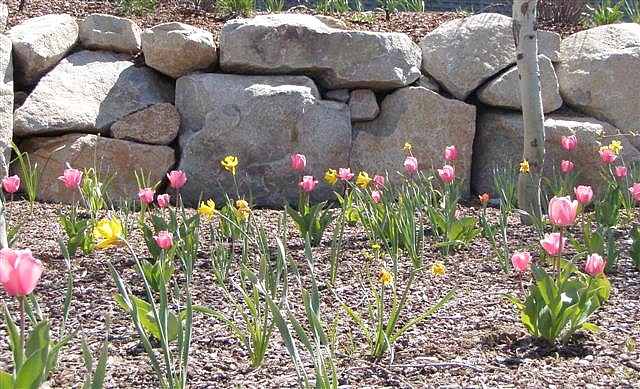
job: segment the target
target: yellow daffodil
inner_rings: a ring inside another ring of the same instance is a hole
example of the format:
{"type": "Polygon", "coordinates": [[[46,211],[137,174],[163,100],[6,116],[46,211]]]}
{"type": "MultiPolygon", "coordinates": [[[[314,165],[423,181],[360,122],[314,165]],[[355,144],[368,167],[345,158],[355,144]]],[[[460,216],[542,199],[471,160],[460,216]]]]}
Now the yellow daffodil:
{"type": "Polygon", "coordinates": [[[442,262],[438,261],[432,265],[431,270],[432,274],[437,276],[441,276],[445,274],[446,270],[445,266],[442,262]]]}
{"type": "Polygon", "coordinates": [[[371,248],[375,250],[378,250],[382,247],[379,244],[375,243],[373,244],[372,244],[371,248]]]}
{"type": "Polygon", "coordinates": [[[205,202],[204,201],[200,203],[200,205],[197,210],[198,214],[199,214],[204,217],[205,221],[210,221],[212,218],[217,212],[215,208],[215,202],[211,199],[210,199],[205,202]]]}
{"type": "Polygon", "coordinates": [[[366,188],[373,180],[373,179],[369,177],[368,173],[364,171],[361,171],[358,175],[357,179],[356,180],[356,185],[361,186],[359,187],[366,188]]]}
{"type": "Polygon", "coordinates": [[[240,218],[244,220],[248,219],[248,218],[250,214],[250,210],[248,202],[242,199],[238,200],[236,200],[235,205],[235,206],[237,210],[237,214],[240,218]]]}
{"type": "Polygon", "coordinates": [[[235,175],[237,166],[239,161],[238,162],[238,157],[233,155],[227,155],[221,162],[222,166],[228,171],[231,171],[232,175],[235,175]]]}
{"type": "Polygon", "coordinates": [[[406,142],[403,147],[403,150],[406,151],[411,151],[412,149],[412,145],[410,143],[406,142]]]}
{"type": "Polygon", "coordinates": [[[383,268],[381,268],[379,275],[379,279],[382,284],[386,286],[392,282],[392,276],[390,272],[383,268]]]}
{"type": "Polygon", "coordinates": [[[119,242],[122,238],[122,227],[121,222],[115,217],[111,219],[101,219],[97,224],[93,230],[93,235],[96,242],[96,247],[100,249],[106,249],[115,244],[119,242]]]}
{"type": "Polygon", "coordinates": [[[604,152],[602,151],[606,150],[610,148],[607,146],[602,146],[599,148],[599,152],[604,152]]]}
{"type": "Polygon", "coordinates": [[[520,164],[519,169],[520,173],[528,173],[530,170],[529,162],[527,160],[523,160],[520,164]]]}
{"type": "Polygon", "coordinates": [[[609,145],[608,147],[611,151],[617,155],[618,155],[623,148],[622,143],[621,141],[617,140],[613,140],[609,145]]]}
{"type": "Polygon", "coordinates": [[[334,169],[328,169],[325,173],[324,177],[325,181],[331,185],[335,185],[338,180],[338,174],[336,170],[334,169]]]}

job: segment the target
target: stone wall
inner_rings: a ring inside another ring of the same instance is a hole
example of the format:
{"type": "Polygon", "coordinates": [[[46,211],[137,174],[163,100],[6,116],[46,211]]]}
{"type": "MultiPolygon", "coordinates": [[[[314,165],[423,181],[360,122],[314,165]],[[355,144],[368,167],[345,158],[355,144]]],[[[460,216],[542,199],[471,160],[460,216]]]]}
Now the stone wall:
{"type": "MultiPolygon", "coordinates": [[[[331,19],[298,14],[275,14],[227,21],[216,43],[211,32],[179,23],[166,23],[143,31],[130,20],[106,15],[91,15],[79,24],[69,15],[51,15],[31,19],[0,35],[0,93],[0,146],[4,152],[12,135],[43,171],[40,199],[54,201],[71,200],[56,178],[67,164],[77,168],[98,166],[103,175],[116,174],[110,193],[115,197],[134,199],[138,191],[134,172],[143,173],[152,183],[163,179],[170,168],[184,169],[190,179],[181,191],[186,203],[193,206],[201,197],[222,200],[225,192],[233,192],[233,179],[219,164],[227,153],[240,157],[239,182],[259,206],[280,207],[285,200],[296,201],[298,177],[289,168],[289,156],[297,152],[307,155],[308,173],[320,178],[327,168],[346,167],[394,177],[403,160],[402,144],[410,141],[424,171],[442,164],[442,149],[451,143],[458,148],[457,175],[464,178],[466,193],[492,191],[491,170],[495,164],[518,163],[522,152],[522,120],[510,17],[487,13],[450,21],[425,36],[418,46],[404,34],[348,31],[331,27],[331,19]]],[[[547,145],[546,169],[550,175],[562,160],[571,158],[584,173],[580,183],[597,185],[598,147],[614,138],[623,141],[625,162],[639,159],[640,138],[633,133],[640,125],[640,24],[619,24],[582,31],[561,41],[557,33],[538,32],[543,104],[546,113],[547,145]],[[560,137],[572,134],[579,136],[579,151],[569,155],[558,146],[560,137]]],[[[313,196],[317,200],[331,198],[334,188],[322,182],[313,196]]]]}

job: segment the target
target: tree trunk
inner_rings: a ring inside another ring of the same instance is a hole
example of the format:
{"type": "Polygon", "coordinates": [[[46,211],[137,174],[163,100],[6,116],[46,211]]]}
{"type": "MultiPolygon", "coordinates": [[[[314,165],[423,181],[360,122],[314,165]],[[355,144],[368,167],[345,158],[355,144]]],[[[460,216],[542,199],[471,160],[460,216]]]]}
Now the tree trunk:
{"type": "MultiPolygon", "coordinates": [[[[519,208],[531,215],[541,217],[540,197],[541,193],[541,179],[544,157],[544,147],[545,139],[540,77],[537,56],[538,51],[536,10],[537,0],[513,0],[513,29],[516,51],[516,60],[519,73],[519,84],[524,126],[524,146],[523,159],[529,163],[529,173],[520,173],[517,187],[519,208]]],[[[526,224],[531,224],[531,218],[525,215],[521,219],[526,224]]]]}

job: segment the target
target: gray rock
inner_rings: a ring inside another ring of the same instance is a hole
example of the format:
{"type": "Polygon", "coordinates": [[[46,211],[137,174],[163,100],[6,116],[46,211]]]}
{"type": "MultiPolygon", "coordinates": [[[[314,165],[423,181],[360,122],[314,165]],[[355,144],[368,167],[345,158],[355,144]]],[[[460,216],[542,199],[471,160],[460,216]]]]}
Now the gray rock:
{"type": "Polygon", "coordinates": [[[37,137],[29,138],[20,145],[21,150],[28,153],[32,163],[36,163],[42,168],[38,196],[40,200],[57,202],[70,203],[72,198],[70,192],[58,178],[68,162],[73,168],[83,169],[98,166],[99,170],[99,177],[104,180],[111,175],[116,174],[107,192],[112,200],[137,200],[138,188],[134,172],[141,173],[153,183],[162,180],[167,171],[175,164],[175,154],[173,149],[167,146],[147,145],[121,140],[101,137],[91,134],[67,134],[59,137],[37,137]]]}
{"type": "Polygon", "coordinates": [[[69,51],[75,44],[78,38],[78,26],[74,18],[67,14],[52,14],[26,20],[10,29],[7,33],[13,44],[14,68],[14,77],[16,82],[23,85],[33,85],[49,70],[55,66],[69,51]]]}
{"type": "MultiPolygon", "coordinates": [[[[564,39],[561,46],[561,61],[556,68],[562,96],[567,104],[583,112],[610,123],[625,131],[637,131],[640,125],[640,97],[638,93],[640,87],[640,27],[637,23],[625,23],[602,26],[579,32],[564,39]]],[[[640,147],[640,137],[632,137],[632,141],[636,147],[640,147]]]]}
{"type": "Polygon", "coordinates": [[[420,87],[408,87],[399,89],[386,97],[382,102],[380,115],[373,121],[353,124],[355,132],[351,154],[351,166],[356,170],[366,170],[371,175],[388,173],[392,179],[396,176],[395,171],[403,171],[403,163],[406,153],[402,148],[406,141],[412,144],[413,155],[418,159],[420,169],[430,175],[430,168],[444,165],[444,148],[449,145],[455,145],[458,152],[458,159],[455,163],[457,177],[464,178],[463,192],[468,192],[470,178],[472,151],[475,129],[475,106],[458,101],[445,98],[430,90],[420,87]]]}
{"type": "Polygon", "coordinates": [[[349,106],[352,122],[360,122],[372,120],[376,118],[380,111],[374,92],[369,89],[357,89],[350,92],[349,106]]]}
{"type": "Polygon", "coordinates": [[[179,167],[191,178],[181,192],[186,204],[196,205],[199,199],[212,198],[219,203],[224,201],[226,193],[235,198],[233,180],[230,172],[225,171],[219,163],[226,155],[233,154],[239,158],[237,176],[242,192],[248,197],[251,192],[254,203],[259,206],[282,207],[285,200],[293,204],[298,198],[300,174],[293,172],[290,166],[290,155],[297,153],[305,154],[307,159],[306,175],[312,175],[320,182],[311,195],[314,202],[332,197],[332,188],[322,181],[323,172],[330,167],[347,166],[351,140],[351,129],[347,105],[320,99],[316,87],[309,78],[296,76],[286,77],[251,77],[216,74],[201,74],[182,77],[177,84],[177,106],[187,127],[201,124],[202,128],[179,142],[183,145],[179,167]],[[193,98],[183,100],[180,96],[188,95],[194,89],[193,98]],[[197,113],[191,118],[190,113],[197,113]]]}
{"type": "Polygon", "coordinates": [[[147,65],[170,77],[177,78],[197,70],[202,70],[214,67],[218,59],[216,47],[212,33],[189,25],[177,22],[171,22],[158,25],[146,30],[142,34],[142,47],[147,65]]]}
{"type": "MultiPolygon", "coordinates": [[[[477,94],[479,101],[490,106],[510,109],[521,110],[521,102],[518,70],[517,66],[514,66],[504,73],[479,88],[477,94]]],[[[557,77],[552,63],[545,55],[538,55],[539,62],[543,109],[545,113],[551,112],[558,109],[562,106],[563,102],[559,92],[559,87],[557,77]]]]}
{"type": "Polygon", "coordinates": [[[139,52],[141,48],[141,29],[135,22],[129,19],[105,14],[91,14],[84,19],[79,26],[79,38],[82,45],[87,49],[107,50],[132,54],[139,52]]]}
{"type": "Polygon", "coordinates": [[[319,20],[327,26],[331,28],[341,29],[344,30],[348,30],[348,28],[345,22],[339,19],[330,16],[318,14],[319,15],[312,15],[319,20]]]}
{"type": "Polygon", "coordinates": [[[13,87],[13,69],[11,51],[12,53],[12,45],[11,41],[7,36],[0,34],[0,133],[0,170],[4,177],[8,172],[8,167],[11,153],[10,142],[13,132],[13,106],[14,102],[13,87]]]}
{"type": "Polygon", "coordinates": [[[167,145],[173,141],[178,133],[180,125],[180,116],[176,108],[170,103],[160,103],[131,114],[114,123],[111,127],[111,134],[114,138],[134,141],[151,144],[167,145]]]}
{"type": "Polygon", "coordinates": [[[349,101],[350,93],[348,89],[333,89],[335,90],[330,90],[324,93],[324,99],[336,101],[343,103],[347,103],[349,101]]]}
{"type": "Polygon", "coordinates": [[[4,33],[6,29],[8,18],[8,8],[6,4],[2,3],[0,3],[0,32],[4,33]]]}
{"type": "Polygon", "coordinates": [[[440,87],[438,83],[434,79],[427,75],[423,75],[412,85],[414,86],[423,87],[427,89],[431,90],[437,93],[438,92],[440,91],[440,87]]]}
{"type": "Polygon", "coordinates": [[[67,57],[41,80],[22,106],[15,111],[15,134],[21,136],[49,133],[75,132],[79,131],[92,132],[106,131],[111,124],[127,115],[157,103],[173,101],[173,88],[172,83],[151,69],[144,67],[138,67],[128,60],[128,55],[102,51],[81,51],[67,57]]]}
{"type": "MultiPolygon", "coordinates": [[[[640,158],[640,152],[623,136],[616,135],[615,127],[590,117],[571,117],[552,115],[545,120],[545,146],[546,150],[544,172],[545,177],[553,178],[553,168],[559,174],[561,160],[571,160],[575,165],[576,172],[580,172],[579,185],[589,185],[597,189],[602,183],[599,172],[602,165],[598,151],[601,144],[609,144],[612,139],[620,139],[623,144],[622,156],[626,162],[640,158]],[[560,147],[562,135],[576,135],[578,141],[576,150],[569,153],[560,147]]],[[[492,197],[497,195],[492,179],[493,175],[492,170],[494,166],[506,166],[510,161],[514,169],[518,169],[523,153],[523,122],[521,113],[491,110],[479,114],[477,131],[473,155],[472,190],[478,193],[488,192],[492,197]]]]}
{"type": "Polygon", "coordinates": [[[421,52],[419,48],[406,34],[340,30],[330,28],[311,15],[297,14],[261,15],[251,19],[235,19],[226,23],[222,29],[220,38],[221,42],[220,65],[224,72],[252,74],[302,74],[312,77],[323,87],[329,89],[347,88],[392,89],[410,84],[420,77],[421,52]]]}
{"type": "MultiPolygon", "coordinates": [[[[434,78],[457,99],[465,99],[468,95],[485,81],[515,62],[515,49],[512,30],[512,18],[503,15],[491,13],[481,13],[462,19],[453,20],[443,24],[426,35],[420,43],[422,51],[422,70],[434,78]]],[[[553,61],[557,60],[560,41],[559,35],[549,32],[538,31],[539,53],[545,55],[553,61]]]]}

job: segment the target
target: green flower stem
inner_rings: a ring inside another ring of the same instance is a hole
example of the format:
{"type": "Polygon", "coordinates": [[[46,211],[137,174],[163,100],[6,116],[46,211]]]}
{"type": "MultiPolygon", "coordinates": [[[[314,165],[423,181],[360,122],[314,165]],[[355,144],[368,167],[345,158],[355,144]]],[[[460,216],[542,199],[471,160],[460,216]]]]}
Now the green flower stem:
{"type": "MultiPolygon", "coordinates": [[[[25,297],[23,296],[18,297],[19,307],[19,311],[21,319],[20,343],[19,348],[20,346],[20,351],[21,355],[25,355],[25,336],[26,328],[25,305],[25,297]]],[[[24,356],[25,360],[27,356],[24,356]]]]}

